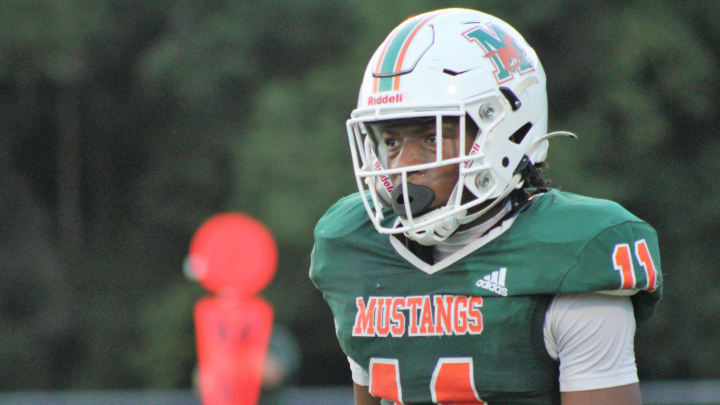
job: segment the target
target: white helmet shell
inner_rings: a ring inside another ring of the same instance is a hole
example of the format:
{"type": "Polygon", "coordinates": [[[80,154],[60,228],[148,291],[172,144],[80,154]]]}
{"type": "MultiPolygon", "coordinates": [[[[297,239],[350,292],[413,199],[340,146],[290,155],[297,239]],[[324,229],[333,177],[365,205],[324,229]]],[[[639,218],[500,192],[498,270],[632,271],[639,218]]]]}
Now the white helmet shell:
{"type": "Polygon", "coordinates": [[[403,233],[409,238],[425,245],[436,244],[451,235],[460,224],[468,223],[485,213],[523,183],[522,168],[545,161],[547,150],[547,102],[545,73],[534,51],[514,28],[496,17],[474,10],[454,8],[434,11],[409,18],[392,31],[376,51],[367,66],[359,93],[358,104],[347,123],[348,132],[357,183],[370,218],[379,232],[389,234],[403,233]],[[471,119],[479,129],[472,145],[466,145],[465,136],[459,136],[461,156],[444,160],[440,152],[434,162],[400,168],[387,168],[383,144],[369,127],[375,121],[434,117],[439,132],[444,117],[456,117],[461,127],[459,133],[464,135],[466,119],[471,119]],[[401,197],[408,203],[407,173],[450,164],[457,165],[459,173],[455,190],[445,205],[414,217],[408,205],[395,224],[384,220],[383,209],[388,207],[393,189],[402,187],[401,197]],[[389,177],[401,174],[402,184],[392,184],[389,177]],[[466,189],[474,198],[462,198],[466,189]],[[472,209],[487,201],[483,206],[472,209]]]}

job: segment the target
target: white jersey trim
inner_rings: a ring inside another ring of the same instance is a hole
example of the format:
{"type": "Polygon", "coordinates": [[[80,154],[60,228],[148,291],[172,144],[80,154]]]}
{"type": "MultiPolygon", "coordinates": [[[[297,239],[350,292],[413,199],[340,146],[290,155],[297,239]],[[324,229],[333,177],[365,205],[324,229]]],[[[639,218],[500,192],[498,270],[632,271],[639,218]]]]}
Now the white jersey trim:
{"type": "Polygon", "coordinates": [[[428,274],[433,274],[449,266],[467,256],[496,238],[506,231],[514,222],[517,216],[514,216],[505,220],[498,226],[492,229],[486,234],[471,242],[453,253],[446,256],[439,261],[432,265],[428,264],[417,257],[412,253],[396,238],[392,236],[389,237],[391,244],[399,255],[420,270],[428,274]]]}

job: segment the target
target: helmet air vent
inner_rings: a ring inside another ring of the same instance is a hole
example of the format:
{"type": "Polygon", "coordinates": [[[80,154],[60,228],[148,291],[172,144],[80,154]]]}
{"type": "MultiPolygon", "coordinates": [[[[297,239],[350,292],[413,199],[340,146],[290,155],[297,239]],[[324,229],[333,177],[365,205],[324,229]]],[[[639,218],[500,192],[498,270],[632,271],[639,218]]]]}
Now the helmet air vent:
{"type": "Polygon", "coordinates": [[[532,123],[528,122],[512,134],[509,138],[510,141],[516,144],[520,144],[526,136],[532,127],[532,123]]]}
{"type": "Polygon", "coordinates": [[[500,87],[499,89],[508,101],[510,104],[513,111],[517,111],[521,106],[522,104],[518,97],[517,97],[513,91],[506,87],[500,87]]]}
{"type": "Polygon", "coordinates": [[[443,73],[453,76],[455,76],[460,75],[469,71],[470,70],[457,71],[451,70],[453,69],[444,68],[443,71],[443,73]]]}

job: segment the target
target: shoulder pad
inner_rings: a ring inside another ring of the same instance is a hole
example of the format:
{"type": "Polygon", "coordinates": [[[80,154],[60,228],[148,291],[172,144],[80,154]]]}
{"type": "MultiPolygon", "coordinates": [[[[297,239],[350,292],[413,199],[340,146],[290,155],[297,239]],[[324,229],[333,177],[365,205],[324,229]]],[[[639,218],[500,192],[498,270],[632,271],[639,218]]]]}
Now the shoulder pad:
{"type": "Polygon", "coordinates": [[[527,269],[516,287],[516,293],[553,293],[610,292],[631,295],[643,290],[659,295],[662,284],[657,236],[652,227],[616,203],[553,190],[539,197],[526,211],[520,214],[505,238],[501,239],[504,263],[527,269]]]}
{"type": "Polygon", "coordinates": [[[551,225],[539,230],[535,236],[544,242],[551,241],[551,246],[561,242],[575,255],[571,262],[565,262],[562,277],[557,287],[558,293],[599,292],[620,295],[633,295],[637,319],[641,321],[649,317],[656,302],[661,298],[663,281],[657,234],[651,226],[614,202],[553,191],[538,201],[537,212],[551,225]]]}
{"type": "Polygon", "coordinates": [[[324,239],[340,237],[352,232],[363,226],[372,225],[361,199],[360,193],[354,193],[342,198],[329,208],[327,212],[323,215],[317,224],[314,232],[316,240],[320,238],[324,239]]]}
{"type": "Polygon", "coordinates": [[[338,285],[345,285],[349,287],[357,283],[356,276],[361,273],[362,268],[355,270],[358,266],[362,267],[367,260],[369,251],[376,255],[385,250],[385,256],[390,248],[388,236],[379,234],[373,226],[358,192],[340,199],[329,209],[319,221],[314,231],[315,243],[311,256],[310,277],[316,287],[322,290],[325,283],[329,278],[336,281],[338,285]]]}

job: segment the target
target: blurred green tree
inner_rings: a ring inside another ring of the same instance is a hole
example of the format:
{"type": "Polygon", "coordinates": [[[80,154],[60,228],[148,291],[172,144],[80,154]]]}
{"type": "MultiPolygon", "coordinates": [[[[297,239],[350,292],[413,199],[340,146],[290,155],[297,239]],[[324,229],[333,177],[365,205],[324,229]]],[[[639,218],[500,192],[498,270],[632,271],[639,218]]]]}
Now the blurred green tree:
{"type": "MultiPolygon", "coordinates": [[[[279,242],[281,256],[275,282],[263,293],[275,306],[277,319],[297,335],[303,356],[300,384],[350,383],[346,362],[336,345],[331,315],[307,278],[313,225],[332,202],[355,189],[344,123],[353,107],[366,62],[385,35],[408,15],[446,6],[433,0],[364,1],[250,2],[177,0],[163,3],[72,0],[61,2],[7,0],[0,15],[0,97],[6,112],[0,116],[0,285],[0,338],[7,343],[0,359],[0,389],[154,387],[190,387],[194,357],[191,306],[205,291],[182,277],[181,268],[190,237],[203,220],[220,211],[243,211],[267,223],[279,242]]],[[[555,141],[551,151],[549,176],[565,190],[617,200],[659,229],[666,280],[666,298],[651,321],[639,330],[637,350],[642,378],[720,378],[720,353],[713,351],[720,326],[716,309],[719,259],[712,254],[720,193],[715,192],[720,146],[717,73],[720,54],[719,3],[702,1],[536,2],[492,0],[482,3],[463,1],[460,6],[479,7],[512,23],[533,43],[547,70],[551,128],[577,131],[578,141],[555,141]]]]}

